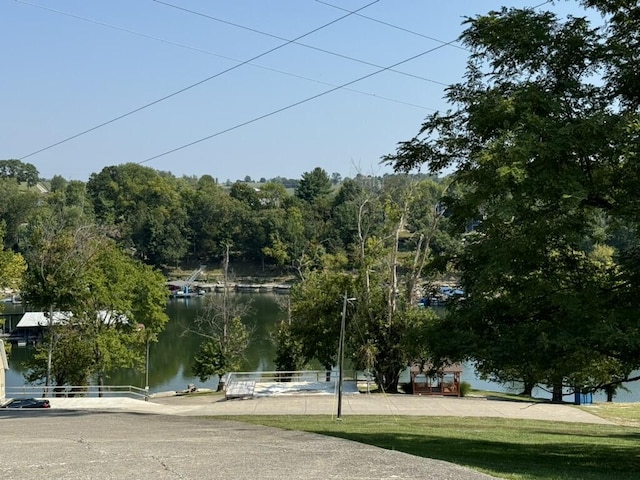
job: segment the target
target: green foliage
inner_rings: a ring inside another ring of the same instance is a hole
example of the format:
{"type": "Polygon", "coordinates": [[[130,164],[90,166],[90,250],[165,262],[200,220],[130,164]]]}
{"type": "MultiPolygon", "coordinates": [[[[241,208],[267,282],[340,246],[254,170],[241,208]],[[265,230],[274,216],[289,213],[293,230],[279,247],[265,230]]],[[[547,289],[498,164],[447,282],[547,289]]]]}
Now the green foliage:
{"type": "Polygon", "coordinates": [[[28,383],[40,383],[47,377],[47,364],[49,345],[53,344],[52,354],[51,385],[57,387],[55,391],[62,391],[67,386],[77,386],[88,385],[93,369],[93,358],[92,344],[87,341],[87,333],[79,329],[54,326],[50,328],[45,342],[37,346],[36,351],[26,364],[28,370],[24,377],[28,383]]]}
{"type": "MultiPolygon", "coordinates": [[[[250,339],[250,331],[242,320],[250,310],[250,302],[242,302],[236,297],[230,295],[225,288],[221,296],[206,296],[204,307],[196,318],[193,332],[205,339],[195,360],[194,372],[203,381],[214,375],[219,375],[218,387],[219,392],[223,387],[223,376],[232,371],[240,371],[244,358],[244,353],[249,345],[250,339]]],[[[227,245],[223,261],[224,285],[228,284],[229,274],[229,246],[227,245]]]]}
{"type": "MultiPolygon", "coordinates": [[[[19,291],[22,286],[24,272],[26,271],[27,266],[23,256],[10,250],[2,248],[0,251],[0,288],[9,289],[15,291],[19,291]]],[[[0,242],[4,236],[4,229],[2,224],[0,224],[0,242]]]]}
{"type": "Polygon", "coordinates": [[[240,317],[234,317],[216,324],[219,329],[205,332],[201,328],[200,332],[207,336],[207,340],[203,342],[198,353],[194,358],[194,374],[204,381],[217,374],[220,378],[227,373],[240,370],[244,361],[244,353],[249,344],[250,338],[250,331],[243,323],[240,317]]]}
{"type": "Polygon", "coordinates": [[[55,212],[44,210],[26,226],[22,244],[29,267],[26,272],[23,296],[32,306],[41,309],[50,315],[55,311],[69,312],[73,317],[62,325],[48,325],[49,333],[31,365],[29,377],[32,382],[43,377],[47,386],[54,382],[59,386],[72,382],[86,383],[88,377],[95,377],[101,386],[112,369],[142,365],[144,347],[147,341],[154,341],[156,334],[162,330],[168,318],[164,310],[167,294],[164,278],[160,273],[130,257],[99,229],[90,224],[76,224],[77,218],[67,210],[55,212]],[[77,350],[77,356],[69,359],[77,350]]]}
{"type": "Polygon", "coordinates": [[[50,189],[51,193],[55,193],[60,192],[65,190],[68,184],[67,180],[63,177],[60,175],[55,175],[51,178],[50,185],[50,189]]]}
{"type": "Polygon", "coordinates": [[[11,178],[20,183],[25,183],[30,187],[35,185],[39,179],[38,171],[35,166],[29,163],[25,163],[19,160],[11,159],[13,160],[0,160],[0,178],[11,178]]]}
{"type": "Polygon", "coordinates": [[[462,382],[461,382],[459,386],[460,396],[462,397],[466,397],[471,391],[471,384],[468,382],[464,381],[462,382]]]}
{"type": "Polygon", "coordinates": [[[302,342],[294,337],[291,326],[287,321],[282,321],[278,326],[275,340],[276,342],[276,350],[274,362],[276,371],[297,371],[302,370],[306,362],[302,352],[302,342]]]}
{"type": "Polygon", "coordinates": [[[304,172],[296,190],[296,196],[305,202],[311,204],[315,203],[321,198],[327,196],[331,192],[332,188],[331,180],[325,170],[317,166],[312,172],[304,172]]]}
{"type": "Polygon", "coordinates": [[[230,370],[228,361],[222,350],[221,346],[217,341],[211,340],[207,340],[201,344],[199,351],[194,357],[193,373],[203,382],[214,376],[221,376],[225,374],[230,370]]]}
{"type": "Polygon", "coordinates": [[[23,287],[23,297],[32,307],[49,311],[52,307],[62,311],[71,311],[83,303],[79,295],[87,291],[86,272],[91,259],[100,248],[100,242],[96,241],[97,231],[93,226],[84,224],[69,209],[58,212],[42,208],[32,217],[21,233],[20,246],[28,266],[23,287]]]}
{"type": "Polygon", "coordinates": [[[230,192],[230,196],[235,199],[245,204],[249,209],[254,210],[259,209],[261,205],[259,193],[252,187],[242,182],[237,182],[232,185],[230,192]]]}
{"type": "Polygon", "coordinates": [[[638,306],[637,202],[629,200],[640,184],[637,152],[639,91],[631,79],[628,63],[635,57],[640,8],[636,2],[582,2],[612,15],[606,29],[593,27],[586,18],[559,19],[553,13],[528,9],[504,9],[468,20],[463,39],[471,53],[464,82],[449,87],[447,97],[455,110],[427,118],[418,136],[401,144],[395,156],[386,157],[399,170],[409,170],[425,162],[432,171],[455,167],[454,180],[461,188],[462,195],[446,199],[452,222],[461,230],[474,222],[477,230],[466,237],[464,247],[455,259],[467,298],[449,309],[449,315],[433,327],[430,345],[438,358],[474,359],[482,375],[502,381],[521,380],[529,387],[538,382],[554,387],[556,393],[563,384],[595,389],[624,378],[639,367],[640,338],[636,315],[638,306]],[[615,238],[627,240],[604,247],[602,243],[615,238]]]}
{"type": "Polygon", "coordinates": [[[292,335],[301,343],[301,352],[306,362],[316,359],[327,371],[337,364],[338,345],[344,294],[355,290],[353,278],[346,274],[319,270],[310,273],[305,280],[293,288],[291,294],[291,301],[292,335]]]}
{"type": "Polygon", "coordinates": [[[318,360],[327,369],[335,366],[342,306],[340,301],[346,292],[354,301],[349,303],[347,315],[347,350],[357,367],[372,371],[380,388],[388,392],[397,392],[400,373],[412,362],[429,357],[425,333],[434,321],[435,315],[431,310],[416,308],[413,294],[419,278],[428,270],[432,253],[430,240],[438,228],[437,221],[423,223],[425,212],[436,212],[438,193],[417,198],[415,194],[423,184],[405,176],[392,176],[379,183],[362,178],[340,190],[336,198],[336,206],[350,207],[350,221],[345,217],[345,227],[351,223],[353,227],[351,264],[357,269],[347,273],[340,255],[321,254],[321,268],[309,272],[292,292],[292,335],[301,342],[305,360],[318,360]],[[422,240],[407,248],[415,248],[412,256],[414,260],[402,271],[399,267],[400,232],[406,231],[408,224],[417,234],[422,235],[422,240]]]}
{"type": "Polygon", "coordinates": [[[25,224],[30,214],[37,209],[40,196],[36,191],[25,191],[21,189],[16,179],[12,178],[0,178],[0,219],[4,224],[5,228],[4,235],[4,243],[5,247],[12,248],[16,246],[21,225],[25,224]]]}
{"type": "Polygon", "coordinates": [[[150,168],[130,163],[117,166],[105,167],[99,174],[92,174],[87,184],[87,191],[94,206],[96,218],[99,222],[116,227],[120,232],[125,247],[132,248],[139,259],[158,266],[168,263],[173,264],[182,259],[188,250],[187,237],[187,214],[178,187],[179,183],[174,177],[157,172],[150,168]]]}

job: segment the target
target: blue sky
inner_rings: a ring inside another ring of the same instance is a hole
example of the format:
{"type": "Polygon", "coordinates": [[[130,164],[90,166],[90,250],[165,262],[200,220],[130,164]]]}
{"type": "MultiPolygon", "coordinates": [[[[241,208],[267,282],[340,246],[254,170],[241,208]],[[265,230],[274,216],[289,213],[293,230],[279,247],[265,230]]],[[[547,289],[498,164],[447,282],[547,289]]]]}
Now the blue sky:
{"type": "MultiPolygon", "coordinates": [[[[106,166],[134,162],[181,176],[210,174],[220,180],[282,176],[295,179],[317,167],[346,176],[386,173],[391,170],[378,164],[381,157],[394,151],[396,143],[413,137],[426,115],[446,108],[443,98],[445,85],[460,81],[468,53],[454,44],[431,50],[459,36],[463,18],[506,6],[530,6],[541,2],[381,0],[359,11],[362,16],[350,15],[298,41],[314,48],[291,43],[226,73],[220,73],[317,28],[348,14],[316,0],[166,0],[174,7],[151,0],[0,0],[0,36],[3,72],[0,76],[0,159],[19,158],[35,165],[45,179],[57,174],[69,179],[85,180],[106,166]],[[25,156],[127,113],[217,74],[214,78],[166,100],[35,155],[25,156]],[[268,36],[179,9],[175,6],[273,35],[268,36]],[[374,73],[375,75],[309,101],[311,97],[374,73]],[[422,55],[395,68],[403,73],[380,70],[417,55],[422,55]],[[162,154],[212,135],[209,139],[167,155],[162,154]],[[272,115],[268,114],[302,101],[306,102],[272,115]],[[383,25],[382,21],[414,33],[383,25]],[[235,128],[267,114],[263,119],[235,128]]],[[[575,1],[562,1],[544,6],[560,13],[582,14],[575,1]]],[[[355,10],[373,1],[325,0],[344,9],[355,10]]]]}

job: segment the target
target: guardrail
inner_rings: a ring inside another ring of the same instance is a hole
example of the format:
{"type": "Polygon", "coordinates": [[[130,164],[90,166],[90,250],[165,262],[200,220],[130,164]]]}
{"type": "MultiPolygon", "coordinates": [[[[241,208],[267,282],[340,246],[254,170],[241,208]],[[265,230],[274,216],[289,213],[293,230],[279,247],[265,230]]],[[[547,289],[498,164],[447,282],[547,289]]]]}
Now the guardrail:
{"type": "Polygon", "coordinates": [[[149,391],[142,388],[129,385],[119,386],[106,385],[101,387],[94,385],[70,386],[39,386],[26,385],[18,387],[7,386],[5,396],[9,398],[28,398],[33,397],[40,398],[63,397],[122,397],[122,396],[140,399],[147,399],[149,395],[149,391]]]}
{"type": "MultiPolygon", "coordinates": [[[[233,372],[228,374],[226,379],[228,384],[234,381],[248,381],[265,382],[269,383],[274,382],[336,382],[339,378],[339,372],[335,370],[328,371],[322,370],[316,371],[279,371],[249,372],[233,372]]],[[[343,380],[348,381],[361,380],[366,379],[361,371],[350,370],[343,372],[343,380]]]]}

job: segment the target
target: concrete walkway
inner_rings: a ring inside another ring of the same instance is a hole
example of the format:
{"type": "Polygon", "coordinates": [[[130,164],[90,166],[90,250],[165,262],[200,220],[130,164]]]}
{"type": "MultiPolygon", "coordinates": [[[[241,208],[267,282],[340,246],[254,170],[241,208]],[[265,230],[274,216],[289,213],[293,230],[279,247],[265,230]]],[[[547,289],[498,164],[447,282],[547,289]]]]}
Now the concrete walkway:
{"type": "MultiPolygon", "coordinates": [[[[286,395],[239,400],[225,400],[222,395],[184,395],[153,398],[147,401],[124,398],[54,398],[50,400],[53,409],[130,412],[185,416],[283,415],[318,415],[335,416],[337,412],[337,398],[331,395],[286,395]]],[[[463,398],[451,397],[370,394],[343,395],[342,406],[342,415],[369,415],[490,417],[602,424],[611,424],[611,422],[568,404],[517,402],[467,397],[463,398]]]]}
{"type": "Polygon", "coordinates": [[[80,412],[55,409],[48,411],[0,411],[0,436],[5,444],[0,462],[0,478],[13,480],[86,479],[133,479],[176,480],[199,479],[322,480],[331,479],[350,480],[430,479],[441,480],[492,480],[490,476],[450,463],[379,448],[342,439],[302,432],[288,431],[228,421],[165,415],[144,415],[128,413],[80,412]]]}

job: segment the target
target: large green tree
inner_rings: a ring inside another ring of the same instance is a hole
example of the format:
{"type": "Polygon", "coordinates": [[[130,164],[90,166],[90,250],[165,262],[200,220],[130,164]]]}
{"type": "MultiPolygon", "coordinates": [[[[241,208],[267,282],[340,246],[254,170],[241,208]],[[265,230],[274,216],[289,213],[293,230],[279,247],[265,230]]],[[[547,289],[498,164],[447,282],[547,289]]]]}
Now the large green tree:
{"type": "Polygon", "coordinates": [[[409,170],[424,163],[434,172],[455,168],[454,180],[464,187],[465,195],[449,198],[447,206],[461,231],[468,224],[478,224],[474,233],[466,237],[464,252],[456,259],[467,298],[455,306],[432,334],[434,346],[442,358],[472,358],[483,375],[505,381],[519,379],[529,387],[536,382],[554,387],[554,400],[561,400],[563,386],[594,388],[620,381],[640,365],[640,326],[638,322],[637,243],[637,203],[630,194],[638,188],[637,136],[639,121],[638,94],[629,65],[636,61],[640,8],[635,1],[595,1],[581,2],[611,16],[605,25],[593,25],[586,17],[559,18],[551,12],[528,9],[504,9],[468,20],[462,39],[471,52],[464,81],[449,88],[446,96],[454,109],[428,117],[417,136],[400,145],[396,154],[386,158],[399,170],[409,170]],[[602,244],[623,231],[630,241],[621,249],[609,250],[602,244]],[[604,228],[604,235],[594,236],[596,224],[604,228]]]}
{"type": "Polygon", "coordinates": [[[411,179],[403,175],[364,185],[354,191],[351,215],[354,228],[354,245],[350,262],[352,268],[347,268],[347,256],[324,254],[321,258],[320,267],[310,272],[292,292],[291,329],[294,338],[300,342],[305,360],[317,360],[328,370],[337,363],[339,331],[345,293],[354,300],[349,303],[346,340],[347,347],[356,367],[366,369],[372,372],[378,385],[386,392],[397,392],[401,374],[408,365],[427,356],[423,332],[433,320],[433,311],[418,308],[412,294],[419,271],[426,273],[427,258],[432,254],[422,241],[411,244],[409,251],[401,251],[401,239],[415,215],[416,225],[424,213],[435,209],[435,204],[424,205],[424,209],[409,208],[416,191],[411,179]],[[405,258],[409,260],[409,268],[401,268],[405,258]]]}
{"type": "Polygon", "coordinates": [[[157,340],[157,334],[162,331],[168,319],[165,310],[168,293],[163,276],[155,269],[130,256],[113,242],[102,240],[100,249],[92,260],[86,273],[87,292],[78,294],[84,297],[80,307],[72,311],[74,318],[70,328],[85,330],[88,334],[87,342],[91,345],[93,354],[91,372],[100,388],[111,371],[120,368],[142,367],[145,343],[157,340]]]}
{"type": "MultiPolygon", "coordinates": [[[[291,294],[291,336],[301,344],[301,353],[306,362],[315,360],[321,364],[325,370],[329,371],[337,364],[338,346],[341,324],[341,314],[343,306],[343,298],[346,293],[353,297],[355,288],[352,276],[342,273],[336,273],[330,270],[316,270],[308,275],[304,281],[295,286],[291,294]]],[[[282,341],[290,339],[283,335],[282,341]]],[[[352,334],[347,338],[354,338],[352,334]]],[[[353,324],[349,323],[350,329],[353,324]]]]}
{"type": "Polygon", "coordinates": [[[21,183],[26,183],[29,188],[33,186],[39,181],[39,174],[37,169],[34,165],[14,159],[7,160],[0,160],[0,178],[12,178],[21,183]]]}
{"type": "Polygon", "coordinates": [[[33,190],[23,190],[15,178],[0,178],[0,221],[2,221],[5,227],[3,240],[6,247],[11,248],[15,248],[18,242],[18,233],[21,225],[25,223],[30,215],[37,210],[38,204],[42,198],[40,194],[33,190]]]}
{"type": "Polygon", "coordinates": [[[310,172],[303,173],[302,177],[296,189],[295,195],[305,202],[310,203],[316,202],[322,198],[328,196],[332,188],[332,183],[326,171],[320,167],[317,167],[310,172]]]}
{"type": "Polygon", "coordinates": [[[167,294],[163,276],[126,253],[105,235],[104,231],[89,223],[84,223],[74,209],[53,210],[44,209],[25,226],[21,244],[27,263],[23,293],[24,298],[32,307],[42,309],[49,319],[46,336],[36,360],[44,363],[32,366],[31,379],[42,378],[47,386],[58,381],[75,381],[91,375],[101,386],[111,370],[120,367],[141,365],[145,342],[153,341],[168,319],[164,310],[167,294]],[[75,345],[82,345],[82,353],[74,360],[73,375],[67,367],[56,364],[68,361],[67,356],[73,353],[65,350],[75,345]],[[55,311],[68,312],[68,319],[59,325],[54,322],[55,311]],[[86,350],[91,352],[89,361],[85,355],[86,350]]]}
{"type": "Polygon", "coordinates": [[[106,167],[99,173],[91,175],[86,187],[88,195],[93,204],[96,218],[101,224],[112,225],[118,229],[121,243],[124,247],[132,249],[137,257],[146,262],[159,267],[166,264],[173,265],[184,257],[189,249],[186,209],[179,188],[179,182],[173,176],[136,164],[129,163],[121,165],[106,167]]]}

